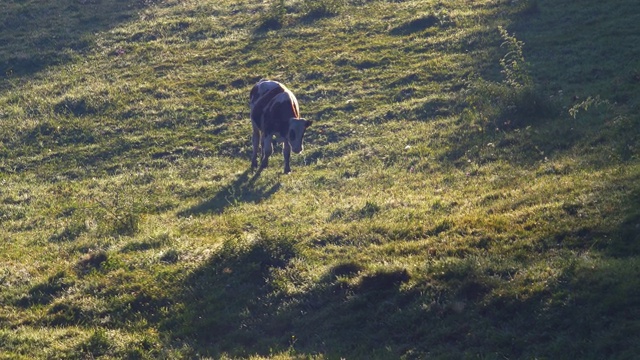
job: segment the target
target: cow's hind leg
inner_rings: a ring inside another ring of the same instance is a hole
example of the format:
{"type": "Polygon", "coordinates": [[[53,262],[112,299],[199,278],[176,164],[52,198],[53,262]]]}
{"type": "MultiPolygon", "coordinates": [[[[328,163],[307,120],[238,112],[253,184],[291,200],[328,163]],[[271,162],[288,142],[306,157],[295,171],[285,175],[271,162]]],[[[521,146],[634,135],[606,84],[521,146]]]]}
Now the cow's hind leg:
{"type": "Polygon", "coordinates": [[[291,171],[290,167],[290,163],[291,147],[288,141],[285,140],[284,143],[283,147],[284,165],[284,173],[288,175],[291,171]]]}
{"type": "Polygon", "coordinates": [[[259,151],[260,145],[260,133],[259,129],[254,126],[253,129],[252,140],[253,150],[251,160],[251,166],[252,168],[256,168],[258,166],[257,157],[259,151]]]}
{"type": "Polygon", "coordinates": [[[271,136],[263,136],[262,139],[262,155],[260,167],[262,169],[268,167],[268,162],[269,158],[273,152],[273,144],[272,146],[271,136]]]}

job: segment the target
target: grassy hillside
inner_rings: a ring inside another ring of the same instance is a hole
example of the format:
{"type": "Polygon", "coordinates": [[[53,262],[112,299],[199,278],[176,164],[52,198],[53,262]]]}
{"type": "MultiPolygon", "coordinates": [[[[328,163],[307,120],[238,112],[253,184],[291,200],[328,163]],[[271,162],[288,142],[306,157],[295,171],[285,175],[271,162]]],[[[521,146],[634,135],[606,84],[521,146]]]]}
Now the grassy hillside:
{"type": "Polygon", "coordinates": [[[0,358],[126,358],[137,359],[226,358],[409,359],[432,358],[633,358],[640,350],[640,44],[640,4],[636,1],[465,0],[437,1],[330,0],[242,1],[7,0],[0,15],[0,340],[0,358]],[[251,150],[247,92],[261,77],[283,81],[300,99],[302,116],[315,121],[307,134],[305,153],[292,156],[292,175],[282,175],[282,155],[275,154],[269,168],[259,173],[248,169],[251,150]]]}

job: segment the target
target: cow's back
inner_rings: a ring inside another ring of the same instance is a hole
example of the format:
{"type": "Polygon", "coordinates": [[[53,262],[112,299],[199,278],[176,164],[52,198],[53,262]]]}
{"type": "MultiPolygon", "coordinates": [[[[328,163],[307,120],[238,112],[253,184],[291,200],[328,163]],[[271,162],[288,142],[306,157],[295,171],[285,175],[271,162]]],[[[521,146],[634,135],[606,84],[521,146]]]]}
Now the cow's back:
{"type": "Polygon", "coordinates": [[[269,133],[278,133],[284,136],[288,128],[288,123],[290,118],[299,118],[299,113],[297,100],[291,91],[282,84],[278,82],[269,80],[262,80],[252,87],[250,94],[250,100],[251,118],[255,125],[262,131],[269,133]]]}
{"type": "Polygon", "coordinates": [[[264,95],[273,90],[280,88],[283,92],[286,88],[284,85],[278,82],[269,80],[261,80],[255,84],[250,93],[250,106],[252,110],[255,105],[264,95]]]}

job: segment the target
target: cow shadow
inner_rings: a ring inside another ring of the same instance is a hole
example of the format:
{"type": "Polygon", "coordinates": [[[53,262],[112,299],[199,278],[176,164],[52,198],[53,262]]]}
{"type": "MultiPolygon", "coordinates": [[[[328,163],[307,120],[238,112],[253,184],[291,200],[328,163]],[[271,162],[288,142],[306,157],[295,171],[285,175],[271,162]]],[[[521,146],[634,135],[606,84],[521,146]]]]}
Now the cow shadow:
{"type": "Polygon", "coordinates": [[[261,169],[254,171],[248,168],[232,182],[222,187],[213,197],[179,213],[178,216],[182,217],[197,216],[211,213],[214,214],[219,214],[223,212],[228,208],[243,203],[258,203],[270,197],[280,189],[282,183],[278,182],[271,184],[256,184],[261,174],[261,169]]]}

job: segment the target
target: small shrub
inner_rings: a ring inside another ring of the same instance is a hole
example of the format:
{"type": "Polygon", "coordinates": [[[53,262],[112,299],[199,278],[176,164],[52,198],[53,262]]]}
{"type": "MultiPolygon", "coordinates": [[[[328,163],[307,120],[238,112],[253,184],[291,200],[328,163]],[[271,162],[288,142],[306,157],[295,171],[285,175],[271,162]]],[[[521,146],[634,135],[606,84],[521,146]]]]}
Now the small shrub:
{"type": "Polygon", "coordinates": [[[95,269],[99,269],[109,258],[105,251],[99,251],[91,253],[85,255],[80,259],[76,265],[76,269],[79,273],[84,274],[91,272],[91,270],[95,269]]]}
{"type": "Polygon", "coordinates": [[[95,205],[93,210],[99,215],[100,220],[98,224],[98,233],[103,236],[134,236],[139,230],[139,226],[141,218],[141,212],[139,204],[135,201],[129,189],[124,184],[110,190],[116,194],[106,200],[96,199],[92,199],[95,205]]]}
{"type": "Polygon", "coordinates": [[[380,206],[373,202],[367,201],[365,205],[358,212],[359,217],[366,218],[370,218],[378,212],[381,210],[380,206]]]}
{"type": "MultiPolygon", "coordinates": [[[[539,90],[530,74],[529,66],[524,57],[523,48],[524,44],[500,26],[498,29],[503,40],[501,47],[506,49],[506,53],[499,61],[503,78],[502,82],[495,82],[482,79],[476,79],[472,81],[466,94],[466,101],[475,112],[473,116],[478,116],[481,125],[489,123],[500,129],[505,129],[521,127],[532,119],[550,116],[557,112],[557,106],[539,90]]],[[[472,113],[466,110],[463,114],[463,118],[472,113]]]]}
{"type": "Polygon", "coordinates": [[[609,110],[612,108],[612,104],[607,100],[602,100],[599,95],[595,97],[589,96],[584,100],[572,106],[568,111],[571,117],[575,119],[580,112],[586,112],[590,110],[590,109],[603,107],[609,110]]]}
{"type": "Polygon", "coordinates": [[[523,50],[524,42],[517,40],[516,36],[511,35],[502,27],[497,27],[503,40],[501,46],[507,50],[506,54],[499,61],[502,68],[502,74],[505,76],[504,83],[512,88],[527,87],[534,85],[529,70],[529,65],[525,60],[523,50]]]}
{"type": "Polygon", "coordinates": [[[178,262],[179,260],[180,255],[178,251],[174,249],[171,249],[167,251],[160,257],[160,261],[169,264],[173,264],[178,262]]]}
{"type": "Polygon", "coordinates": [[[140,218],[138,214],[131,212],[126,212],[119,214],[115,214],[112,220],[111,229],[112,233],[123,236],[131,236],[137,233],[139,229],[139,224],[140,218]]]}

